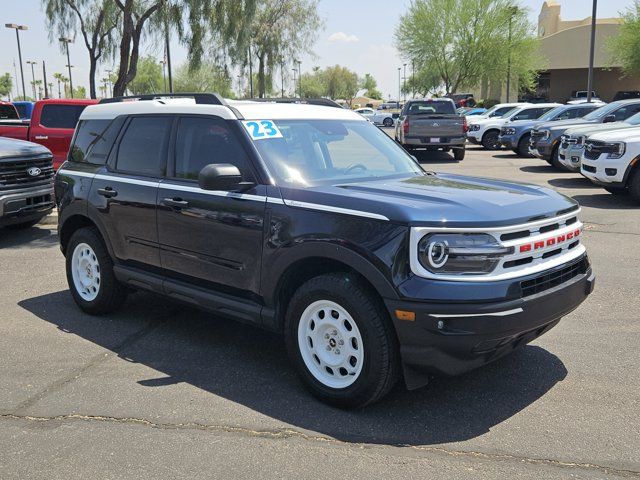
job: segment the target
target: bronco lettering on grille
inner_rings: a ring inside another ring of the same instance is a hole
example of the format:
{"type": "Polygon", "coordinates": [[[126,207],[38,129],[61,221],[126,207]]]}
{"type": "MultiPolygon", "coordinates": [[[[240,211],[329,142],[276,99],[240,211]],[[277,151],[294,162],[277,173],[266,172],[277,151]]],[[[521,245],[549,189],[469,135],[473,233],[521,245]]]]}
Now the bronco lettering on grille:
{"type": "Polygon", "coordinates": [[[544,240],[534,242],[522,245],[519,248],[519,252],[522,253],[529,252],[542,249],[548,247],[561,244],[574,239],[580,235],[582,230],[578,229],[574,230],[574,231],[544,240]]]}

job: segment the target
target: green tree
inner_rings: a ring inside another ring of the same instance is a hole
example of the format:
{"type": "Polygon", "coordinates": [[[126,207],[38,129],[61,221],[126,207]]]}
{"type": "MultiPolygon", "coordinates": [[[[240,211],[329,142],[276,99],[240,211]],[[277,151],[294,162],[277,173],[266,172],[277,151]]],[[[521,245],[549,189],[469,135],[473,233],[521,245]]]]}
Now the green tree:
{"type": "Polygon", "coordinates": [[[159,92],[163,90],[163,76],[161,64],[152,56],[146,56],[139,59],[136,75],[128,85],[128,90],[134,95],[159,92]]]}
{"type": "MultiPolygon", "coordinates": [[[[96,74],[99,61],[105,56],[111,56],[115,50],[116,44],[117,25],[119,21],[120,13],[113,0],[41,0],[45,11],[50,40],[56,40],[58,36],[68,37],[71,33],[75,34],[79,30],[84,43],[89,55],[89,87],[91,98],[96,98],[96,74]]],[[[64,44],[60,43],[61,48],[64,48],[64,44]]]]}
{"type": "Polygon", "coordinates": [[[396,45],[404,58],[414,61],[417,69],[437,73],[440,85],[448,93],[455,93],[460,89],[478,86],[482,78],[502,81],[507,75],[508,50],[511,52],[511,72],[513,78],[528,78],[531,82],[535,77],[531,72],[541,68],[543,62],[538,53],[537,39],[533,34],[533,28],[528,19],[526,9],[520,7],[512,0],[413,0],[407,13],[402,16],[395,32],[396,45]]]}
{"type": "Polygon", "coordinates": [[[6,73],[0,76],[0,97],[6,96],[10,95],[13,85],[12,78],[10,74],[6,73]]]}
{"type": "Polygon", "coordinates": [[[381,92],[377,88],[377,83],[371,74],[367,73],[363,79],[361,86],[365,91],[364,95],[369,98],[374,99],[381,100],[382,96],[381,92]]]}
{"type": "Polygon", "coordinates": [[[427,69],[420,69],[408,78],[405,84],[402,85],[402,93],[413,95],[415,92],[419,96],[425,97],[429,95],[438,95],[442,93],[440,90],[442,84],[440,75],[437,73],[427,69]]]}
{"type": "MultiPolygon", "coordinates": [[[[323,25],[323,21],[318,14],[317,0],[259,0],[257,6],[255,17],[249,27],[252,33],[250,43],[251,55],[257,59],[257,85],[259,97],[264,97],[272,85],[267,85],[267,77],[272,76],[275,67],[281,65],[281,58],[296,58],[303,54],[311,51],[311,47],[323,25]]],[[[244,51],[237,56],[244,61],[244,51]]]]}
{"type": "Polygon", "coordinates": [[[174,81],[174,91],[179,92],[216,92],[224,97],[229,98],[234,97],[231,78],[226,69],[207,61],[196,68],[191,68],[185,63],[176,70],[174,81]]]}
{"type": "MultiPolygon", "coordinates": [[[[319,67],[315,66],[311,73],[307,72],[302,74],[300,79],[301,89],[301,94],[303,98],[318,98],[326,95],[326,90],[322,73],[319,67]]],[[[293,96],[296,97],[298,84],[294,85],[294,91],[293,96]]]]}
{"type": "Polygon", "coordinates": [[[209,45],[208,38],[216,38],[219,51],[226,45],[245,44],[250,31],[247,27],[253,19],[257,0],[110,0],[115,2],[121,16],[121,30],[117,56],[118,72],[113,88],[115,97],[123,95],[129,84],[136,77],[140,52],[140,41],[145,32],[157,37],[163,38],[165,31],[173,27],[186,47],[191,68],[196,68],[201,64],[203,55],[203,45],[209,45]]]}
{"type": "Polygon", "coordinates": [[[345,99],[350,106],[352,101],[360,89],[360,83],[357,74],[345,67],[338,65],[327,67],[322,73],[325,96],[335,99],[345,99]]]}
{"type": "Polygon", "coordinates": [[[608,39],[607,48],[609,52],[612,65],[621,65],[625,74],[632,75],[640,73],[640,0],[634,0],[633,5],[628,7],[626,11],[622,13],[622,23],[620,27],[618,35],[608,39]]]}
{"type": "Polygon", "coordinates": [[[87,98],[87,91],[85,87],[83,86],[75,86],[73,90],[73,98],[76,99],[82,99],[87,98]]]}

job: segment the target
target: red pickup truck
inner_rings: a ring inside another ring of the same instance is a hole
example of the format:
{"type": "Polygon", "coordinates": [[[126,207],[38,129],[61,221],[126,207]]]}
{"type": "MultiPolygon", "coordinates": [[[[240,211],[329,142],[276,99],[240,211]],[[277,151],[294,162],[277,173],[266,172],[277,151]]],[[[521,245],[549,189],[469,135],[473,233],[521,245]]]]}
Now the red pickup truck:
{"type": "Polygon", "coordinates": [[[65,161],[79,116],[87,105],[97,104],[97,100],[85,99],[48,99],[35,102],[31,120],[0,120],[0,137],[6,137],[29,141],[40,144],[49,149],[53,155],[53,165],[56,170],[65,161]]]}

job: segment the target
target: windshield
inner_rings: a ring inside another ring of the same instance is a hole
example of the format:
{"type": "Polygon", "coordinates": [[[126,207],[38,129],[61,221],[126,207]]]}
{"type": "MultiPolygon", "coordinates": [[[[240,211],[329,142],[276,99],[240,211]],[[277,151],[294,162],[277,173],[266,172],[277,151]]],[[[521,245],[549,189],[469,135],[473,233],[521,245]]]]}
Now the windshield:
{"type": "Polygon", "coordinates": [[[619,108],[620,104],[613,103],[606,105],[595,110],[582,118],[586,120],[597,120],[605,116],[611,112],[619,108]]]}
{"type": "Polygon", "coordinates": [[[558,106],[548,111],[538,118],[538,120],[544,121],[553,119],[558,115],[565,111],[567,108],[564,106],[558,106]]]}
{"type": "Polygon", "coordinates": [[[383,132],[369,122],[359,121],[327,120],[274,120],[279,132],[274,136],[252,140],[254,144],[280,185],[310,186],[315,184],[347,182],[364,179],[374,179],[397,176],[410,176],[421,175],[423,171],[416,161],[383,132]]]}
{"type": "Polygon", "coordinates": [[[632,125],[640,125],[640,112],[626,119],[626,120],[623,121],[632,125]]]}

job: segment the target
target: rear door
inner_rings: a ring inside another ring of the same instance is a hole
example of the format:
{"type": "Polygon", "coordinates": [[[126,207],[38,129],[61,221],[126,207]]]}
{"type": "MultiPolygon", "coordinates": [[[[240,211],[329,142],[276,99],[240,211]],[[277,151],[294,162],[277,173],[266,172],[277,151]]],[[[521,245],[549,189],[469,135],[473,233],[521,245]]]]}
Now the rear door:
{"type": "Polygon", "coordinates": [[[206,191],[199,188],[197,181],[200,170],[207,164],[223,163],[235,165],[243,174],[243,181],[256,182],[257,177],[240,139],[241,132],[237,126],[217,116],[182,116],[178,121],[175,138],[175,147],[171,156],[168,178],[160,184],[158,194],[158,231],[162,264],[167,276],[201,286],[238,294],[259,292],[259,285],[264,219],[266,204],[265,185],[257,185],[241,193],[222,191],[206,191]]]}
{"type": "Polygon", "coordinates": [[[102,172],[96,175],[92,184],[89,202],[106,230],[116,258],[126,265],[159,272],[160,264],[156,218],[156,201],[159,182],[165,173],[167,152],[171,130],[175,117],[171,115],[142,115],[129,118],[125,124],[115,147],[111,150],[107,168],[102,172]]]}
{"type": "Polygon", "coordinates": [[[57,170],[66,159],[73,133],[81,113],[88,105],[80,104],[44,103],[38,117],[36,114],[35,122],[32,121],[29,140],[40,144],[52,151],[54,167],[57,170]]]}

